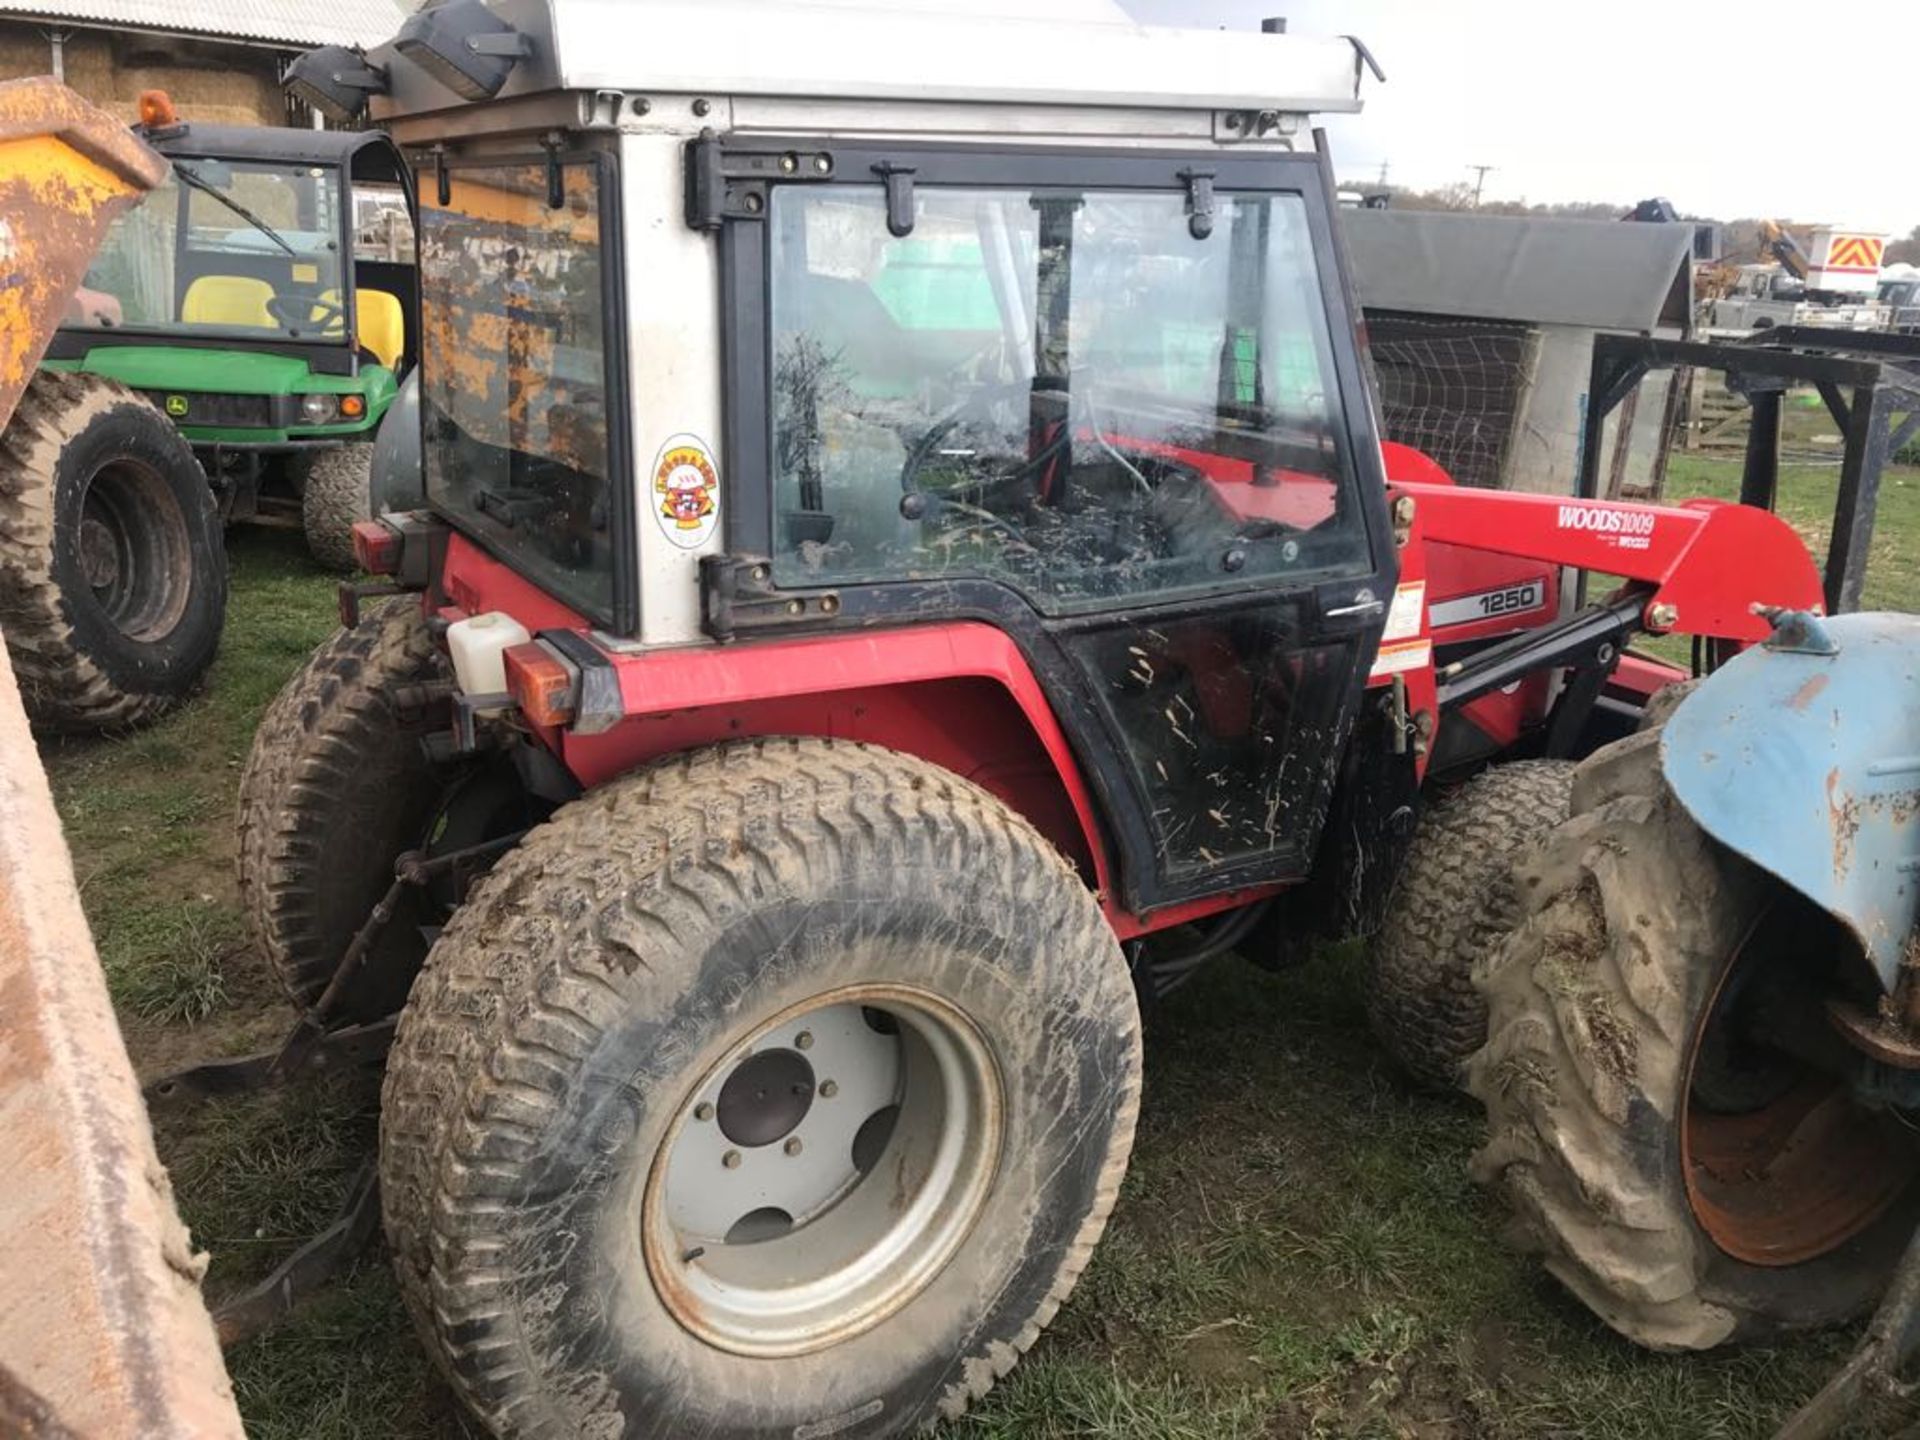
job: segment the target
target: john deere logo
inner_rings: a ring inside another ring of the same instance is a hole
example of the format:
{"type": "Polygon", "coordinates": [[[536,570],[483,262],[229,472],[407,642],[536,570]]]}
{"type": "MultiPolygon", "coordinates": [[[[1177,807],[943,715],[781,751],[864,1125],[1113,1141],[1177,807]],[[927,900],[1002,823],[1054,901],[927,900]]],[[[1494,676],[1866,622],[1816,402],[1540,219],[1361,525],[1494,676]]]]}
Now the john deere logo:
{"type": "Polygon", "coordinates": [[[183,418],[189,413],[189,402],[185,395],[168,395],[165,400],[165,411],[171,418],[183,418]]]}

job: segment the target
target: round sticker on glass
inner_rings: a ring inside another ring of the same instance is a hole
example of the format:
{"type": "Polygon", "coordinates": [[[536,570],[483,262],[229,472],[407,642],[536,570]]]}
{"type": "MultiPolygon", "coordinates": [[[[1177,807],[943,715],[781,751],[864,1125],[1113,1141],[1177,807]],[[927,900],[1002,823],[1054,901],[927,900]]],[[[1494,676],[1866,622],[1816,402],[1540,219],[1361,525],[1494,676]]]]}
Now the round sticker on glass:
{"type": "Polygon", "coordinates": [[[670,437],[661,448],[653,472],[652,496],[654,517],[668,540],[679,548],[692,549],[701,546],[713,535],[719,521],[719,496],[717,468],[705,443],[696,436],[681,434],[670,437]]]}

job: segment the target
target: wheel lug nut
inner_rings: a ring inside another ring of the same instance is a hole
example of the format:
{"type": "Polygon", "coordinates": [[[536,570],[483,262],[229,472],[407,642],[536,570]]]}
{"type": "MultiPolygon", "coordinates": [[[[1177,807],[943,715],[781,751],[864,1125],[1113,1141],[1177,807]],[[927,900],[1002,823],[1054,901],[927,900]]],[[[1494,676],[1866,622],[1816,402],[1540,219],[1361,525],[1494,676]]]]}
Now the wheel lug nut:
{"type": "Polygon", "coordinates": [[[712,1103],[702,1102],[694,1108],[694,1118],[698,1121],[704,1122],[711,1121],[715,1113],[712,1103]]]}
{"type": "Polygon", "coordinates": [[[722,1164],[726,1169],[737,1169],[743,1160],[739,1150],[729,1150],[722,1156],[722,1164]]]}
{"type": "Polygon", "coordinates": [[[812,1047],[814,1037],[810,1031],[801,1031],[796,1038],[796,1047],[802,1050],[806,1050],[812,1047]]]}
{"type": "Polygon", "coordinates": [[[790,1156],[797,1156],[802,1152],[803,1146],[802,1142],[798,1137],[787,1139],[783,1147],[786,1155],[790,1156]]]}
{"type": "Polygon", "coordinates": [[[830,1099],[835,1097],[838,1092],[837,1081],[827,1080],[822,1082],[818,1088],[818,1094],[823,1098],[830,1099]]]}

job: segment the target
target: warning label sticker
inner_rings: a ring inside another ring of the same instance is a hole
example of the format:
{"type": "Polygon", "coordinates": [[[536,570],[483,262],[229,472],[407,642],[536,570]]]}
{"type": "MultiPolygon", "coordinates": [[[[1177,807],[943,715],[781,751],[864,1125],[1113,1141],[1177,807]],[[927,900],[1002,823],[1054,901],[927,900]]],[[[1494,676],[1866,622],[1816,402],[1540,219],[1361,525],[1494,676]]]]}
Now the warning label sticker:
{"type": "Polygon", "coordinates": [[[1390,642],[1417,636],[1421,628],[1426,589],[1424,580],[1399,584],[1396,588],[1386,621],[1382,642],[1390,642]]]}
{"type": "Polygon", "coordinates": [[[1401,674],[1427,667],[1431,663],[1432,645],[1430,640],[1422,639],[1396,644],[1382,644],[1368,677],[1377,678],[1401,674]]]}

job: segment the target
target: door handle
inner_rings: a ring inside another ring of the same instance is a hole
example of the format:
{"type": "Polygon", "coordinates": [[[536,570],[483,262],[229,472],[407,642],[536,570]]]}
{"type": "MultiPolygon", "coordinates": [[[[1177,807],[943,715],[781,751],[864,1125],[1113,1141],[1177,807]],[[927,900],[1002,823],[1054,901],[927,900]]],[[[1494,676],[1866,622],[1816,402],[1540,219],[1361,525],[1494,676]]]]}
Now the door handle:
{"type": "Polygon", "coordinates": [[[1353,615],[1378,613],[1385,608],[1385,602],[1378,599],[1370,599],[1345,606],[1329,609],[1323,612],[1326,618],[1340,617],[1353,615]]]}

